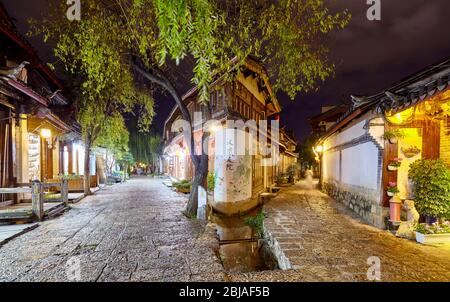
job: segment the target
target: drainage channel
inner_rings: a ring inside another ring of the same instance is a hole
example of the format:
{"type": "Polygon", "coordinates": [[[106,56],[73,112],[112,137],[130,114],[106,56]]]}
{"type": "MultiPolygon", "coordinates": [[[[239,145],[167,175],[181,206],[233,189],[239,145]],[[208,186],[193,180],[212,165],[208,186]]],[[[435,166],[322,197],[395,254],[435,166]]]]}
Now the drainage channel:
{"type": "Polygon", "coordinates": [[[265,240],[258,238],[256,231],[246,224],[247,217],[252,217],[260,212],[260,208],[245,215],[234,217],[229,217],[216,214],[212,214],[212,221],[216,226],[217,233],[219,240],[219,256],[226,271],[231,272],[246,272],[270,270],[277,269],[277,263],[267,245],[265,240]]]}

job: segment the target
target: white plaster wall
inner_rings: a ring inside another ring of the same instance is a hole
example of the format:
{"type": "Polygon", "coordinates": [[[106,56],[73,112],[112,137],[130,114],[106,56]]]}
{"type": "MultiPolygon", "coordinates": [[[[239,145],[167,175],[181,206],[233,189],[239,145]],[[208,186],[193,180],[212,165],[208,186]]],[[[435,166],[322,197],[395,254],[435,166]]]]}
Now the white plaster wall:
{"type": "Polygon", "coordinates": [[[333,135],[324,142],[325,151],[323,156],[322,167],[323,178],[324,182],[338,186],[340,190],[363,196],[369,200],[375,202],[379,202],[380,181],[379,168],[379,149],[382,145],[381,136],[384,130],[384,121],[377,118],[370,114],[368,114],[353,125],[333,135]],[[354,140],[368,134],[376,141],[370,141],[357,145],[348,145],[343,149],[338,147],[349,143],[354,140]],[[369,125],[369,127],[364,126],[369,125]]]}
{"type": "Polygon", "coordinates": [[[383,118],[378,117],[371,120],[370,121],[369,133],[377,142],[384,150],[384,139],[381,137],[384,135],[385,129],[385,123],[383,119],[383,118]]]}
{"type": "Polygon", "coordinates": [[[334,152],[328,152],[323,155],[323,176],[325,181],[328,182],[332,182],[339,181],[340,179],[340,175],[339,166],[340,156],[338,151],[334,152]]]}
{"type": "Polygon", "coordinates": [[[362,121],[347,129],[346,129],[339,133],[337,133],[332,136],[328,139],[326,141],[324,145],[325,145],[325,149],[328,149],[337,146],[341,145],[354,139],[364,135],[367,131],[364,127],[366,124],[366,120],[362,120],[362,121]]]}
{"type": "Polygon", "coordinates": [[[342,173],[341,180],[343,184],[360,187],[363,187],[367,189],[378,190],[378,155],[379,151],[375,144],[371,142],[366,143],[342,150],[342,173]]]}
{"type": "Polygon", "coordinates": [[[214,194],[214,201],[217,203],[225,203],[242,201],[251,198],[252,194],[252,157],[249,155],[236,155],[236,137],[235,132],[241,130],[231,129],[221,129],[215,133],[215,146],[216,150],[214,160],[214,168],[216,179],[214,194]],[[217,152],[220,150],[224,150],[221,152],[217,152]]]}

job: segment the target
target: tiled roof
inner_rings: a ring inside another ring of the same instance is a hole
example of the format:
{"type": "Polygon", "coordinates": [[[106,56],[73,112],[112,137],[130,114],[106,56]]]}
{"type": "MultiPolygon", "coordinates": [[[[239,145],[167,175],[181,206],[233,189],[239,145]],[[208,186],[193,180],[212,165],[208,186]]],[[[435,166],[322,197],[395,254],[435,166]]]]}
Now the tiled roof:
{"type": "Polygon", "coordinates": [[[333,127],[323,136],[322,140],[335,132],[350,122],[353,118],[371,110],[377,113],[383,114],[387,111],[391,110],[396,111],[401,111],[437,94],[450,86],[450,57],[438,63],[430,66],[404,79],[385,90],[370,96],[352,96],[353,106],[339,118],[333,127]]]}

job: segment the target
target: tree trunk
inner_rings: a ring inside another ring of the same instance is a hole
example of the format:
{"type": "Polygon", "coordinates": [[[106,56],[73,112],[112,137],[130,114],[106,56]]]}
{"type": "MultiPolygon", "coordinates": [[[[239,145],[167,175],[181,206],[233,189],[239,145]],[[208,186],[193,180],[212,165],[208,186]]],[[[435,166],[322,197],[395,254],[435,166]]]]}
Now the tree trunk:
{"type": "Polygon", "coordinates": [[[126,163],[123,168],[123,182],[127,181],[126,180],[126,175],[128,170],[128,166],[126,163]]]}
{"type": "Polygon", "coordinates": [[[84,141],[85,148],[84,169],[84,182],[83,180],[84,194],[87,195],[91,195],[92,193],[90,190],[90,156],[91,140],[89,135],[86,135],[84,141]]]}
{"type": "MultiPolygon", "coordinates": [[[[191,138],[189,143],[190,155],[192,163],[195,169],[195,174],[188,203],[184,214],[189,217],[196,215],[198,206],[198,185],[205,185],[208,172],[208,155],[206,154],[199,156],[195,154],[195,145],[193,133],[193,129],[191,117],[186,105],[183,101],[175,86],[167,76],[162,71],[155,68],[150,72],[134,62],[133,63],[133,68],[143,76],[153,83],[161,86],[172,96],[176,104],[179,109],[184,120],[188,122],[190,126],[191,138]]],[[[202,143],[209,140],[209,133],[204,133],[202,137],[202,143]]],[[[208,110],[209,115],[207,119],[210,117],[210,110],[208,110]]]]}
{"type": "MultiPolygon", "coordinates": [[[[198,187],[201,186],[206,190],[208,171],[208,166],[209,161],[208,150],[209,145],[210,133],[204,130],[202,137],[202,151],[201,155],[194,155],[197,161],[197,165],[194,165],[195,169],[194,179],[192,183],[191,190],[188,203],[185,211],[185,215],[189,217],[193,217],[197,215],[198,203],[198,187]]],[[[208,104],[208,107],[206,111],[207,115],[205,121],[209,119],[211,115],[211,109],[208,104]]],[[[191,136],[194,141],[194,136],[192,132],[191,136]]]]}
{"type": "MultiPolygon", "coordinates": [[[[185,211],[185,215],[189,217],[196,217],[197,213],[198,205],[198,196],[199,186],[203,186],[205,188],[208,172],[208,155],[205,154],[198,156],[200,158],[198,167],[196,168],[190,194],[188,203],[185,211]]],[[[208,138],[209,140],[209,135],[208,138]]]]}

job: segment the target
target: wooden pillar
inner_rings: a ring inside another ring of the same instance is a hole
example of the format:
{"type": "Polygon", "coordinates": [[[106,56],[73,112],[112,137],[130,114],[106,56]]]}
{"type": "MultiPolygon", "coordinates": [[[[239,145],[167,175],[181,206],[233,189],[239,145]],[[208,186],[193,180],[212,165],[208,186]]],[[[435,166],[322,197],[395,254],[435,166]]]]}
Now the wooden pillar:
{"type": "Polygon", "coordinates": [[[387,187],[390,182],[397,182],[398,172],[396,171],[388,171],[388,166],[390,161],[398,157],[398,143],[392,144],[387,140],[385,140],[385,146],[383,154],[382,173],[382,184],[381,193],[382,203],[383,207],[389,207],[389,202],[391,197],[387,196],[387,187]]]}
{"type": "Polygon", "coordinates": [[[45,138],[41,137],[40,142],[40,172],[41,176],[40,179],[41,181],[45,181],[47,169],[47,143],[45,138]]]}
{"type": "Polygon", "coordinates": [[[53,149],[49,147],[48,142],[45,147],[46,147],[47,157],[47,168],[46,179],[50,179],[53,178],[53,149]]]}
{"type": "Polygon", "coordinates": [[[28,151],[29,153],[27,122],[27,115],[23,114],[20,114],[19,126],[16,132],[17,138],[16,150],[17,170],[17,181],[20,183],[25,183],[29,182],[30,178],[29,171],[29,161],[28,163],[29,156],[28,151]]]}
{"type": "Polygon", "coordinates": [[[59,168],[58,173],[61,175],[65,174],[64,173],[64,148],[66,145],[67,144],[63,142],[59,142],[59,168]]]}
{"type": "Polygon", "coordinates": [[[44,195],[42,185],[42,183],[38,181],[33,181],[32,186],[32,211],[33,213],[39,221],[42,221],[44,217],[44,204],[43,206],[44,199],[44,195]]]}
{"type": "Polygon", "coordinates": [[[74,172],[73,165],[73,143],[71,143],[67,145],[68,149],[68,174],[72,174],[74,172]]]}
{"type": "Polygon", "coordinates": [[[61,195],[62,201],[67,207],[68,205],[68,181],[67,179],[63,179],[62,181],[61,188],[61,195]]]}
{"type": "Polygon", "coordinates": [[[439,122],[434,121],[426,120],[423,126],[423,148],[422,146],[423,151],[422,155],[423,159],[438,159],[440,156],[440,126],[439,122]]]}

